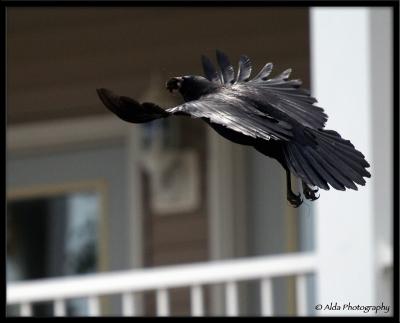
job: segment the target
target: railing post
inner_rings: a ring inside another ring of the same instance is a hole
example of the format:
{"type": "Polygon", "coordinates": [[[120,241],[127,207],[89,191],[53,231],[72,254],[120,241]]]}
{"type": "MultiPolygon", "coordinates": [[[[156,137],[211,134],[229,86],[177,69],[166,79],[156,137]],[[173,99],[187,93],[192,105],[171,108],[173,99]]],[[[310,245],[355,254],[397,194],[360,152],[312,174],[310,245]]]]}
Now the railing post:
{"type": "Polygon", "coordinates": [[[169,298],[168,291],[165,288],[157,290],[156,295],[157,311],[157,315],[160,316],[168,316],[169,314],[169,298]]]}
{"type": "Polygon", "coordinates": [[[132,292],[127,292],[122,295],[122,312],[123,316],[134,316],[135,314],[135,302],[134,304],[135,299],[133,298],[135,298],[132,292]]]}
{"type": "Polygon", "coordinates": [[[226,283],[225,289],[226,305],[226,312],[227,316],[237,316],[239,311],[238,310],[238,305],[239,307],[238,300],[238,293],[237,282],[233,281],[231,281],[226,283]]]}
{"type": "Polygon", "coordinates": [[[273,294],[272,283],[271,278],[263,278],[261,281],[261,287],[260,285],[261,295],[261,315],[264,316],[272,316],[273,312],[273,294]]]}
{"type": "Polygon", "coordinates": [[[32,316],[32,307],[30,303],[22,303],[20,306],[20,315],[23,316],[32,316]]]}
{"type": "Polygon", "coordinates": [[[90,296],[88,299],[88,315],[91,316],[99,316],[100,314],[100,307],[99,300],[98,296],[90,296]]]}
{"type": "Polygon", "coordinates": [[[196,285],[191,287],[191,312],[192,316],[200,316],[204,315],[204,310],[203,293],[202,288],[200,285],[196,285]]]}
{"type": "Polygon", "coordinates": [[[54,302],[54,316],[64,316],[66,315],[65,302],[63,299],[56,299],[54,302]]]}
{"type": "Polygon", "coordinates": [[[303,274],[296,277],[296,294],[297,314],[299,316],[306,316],[307,314],[307,287],[306,283],[307,283],[305,274],[303,274]]]}

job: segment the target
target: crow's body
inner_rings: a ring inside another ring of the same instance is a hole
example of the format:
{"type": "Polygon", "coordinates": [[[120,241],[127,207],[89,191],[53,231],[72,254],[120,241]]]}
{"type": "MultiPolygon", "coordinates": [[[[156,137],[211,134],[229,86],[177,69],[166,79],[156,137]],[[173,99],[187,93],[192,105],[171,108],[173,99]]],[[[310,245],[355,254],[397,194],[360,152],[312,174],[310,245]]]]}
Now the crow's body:
{"type": "Polygon", "coordinates": [[[103,103],[120,118],[128,122],[141,123],[175,115],[190,116],[204,120],[223,137],[238,144],[253,146],[257,151],[278,161],[286,169],[287,187],[287,198],[292,205],[298,207],[302,202],[300,195],[295,195],[291,189],[290,172],[302,179],[304,197],[315,201],[317,189],[311,189],[313,185],[328,191],[329,185],[338,190],[353,189],[357,190],[356,184],[365,185],[364,177],[371,177],[366,169],[369,165],[362,154],[348,140],[344,140],[337,132],[324,129],[327,117],[322,108],[315,106],[316,99],[310,96],[309,92],[300,88],[301,80],[289,80],[290,69],[285,71],[276,77],[267,79],[273,67],[271,63],[266,64],[256,77],[250,80],[251,68],[250,60],[245,56],[240,57],[238,72],[236,76],[233,68],[225,54],[217,51],[217,58],[221,71],[217,71],[206,57],[201,57],[206,78],[199,76],[172,77],[167,83],[167,87],[170,91],[179,90],[186,103],[167,109],[163,109],[153,103],[140,103],[130,98],[116,95],[107,89],[99,89],[98,93],[103,103]]]}

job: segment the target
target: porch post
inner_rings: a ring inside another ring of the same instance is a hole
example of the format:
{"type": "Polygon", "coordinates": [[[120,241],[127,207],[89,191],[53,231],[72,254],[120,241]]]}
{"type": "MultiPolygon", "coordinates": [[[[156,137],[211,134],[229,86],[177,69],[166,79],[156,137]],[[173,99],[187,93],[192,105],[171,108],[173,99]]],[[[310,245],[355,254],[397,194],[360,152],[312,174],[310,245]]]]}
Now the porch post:
{"type": "Polygon", "coordinates": [[[326,128],[337,130],[344,138],[348,139],[364,154],[371,165],[370,172],[372,176],[364,187],[359,187],[358,191],[348,190],[344,192],[334,190],[322,191],[320,199],[315,203],[316,229],[316,249],[318,257],[317,286],[316,304],[336,304],[341,306],[341,310],[318,310],[316,315],[376,315],[374,312],[365,314],[361,311],[352,311],[343,308],[343,304],[360,305],[390,305],[390,293],[382,291],[382,286],[392,279],[382,276],[383,268],[380,263],[381,245],[391,245],[392,169],[391,141],[392,131],[391,101],[392,95],[392,63],[391,10],[384,8],[359,8],[312,8],[310,12],[311,26],[311,44],[312,92],[329,116],[326,128]]]}

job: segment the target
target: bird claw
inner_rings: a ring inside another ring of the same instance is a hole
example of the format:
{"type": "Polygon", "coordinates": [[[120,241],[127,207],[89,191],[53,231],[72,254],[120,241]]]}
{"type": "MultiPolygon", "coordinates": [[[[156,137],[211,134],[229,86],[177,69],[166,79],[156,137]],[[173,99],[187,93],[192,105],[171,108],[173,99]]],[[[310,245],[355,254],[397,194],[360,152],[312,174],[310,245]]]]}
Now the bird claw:
{"type": "Polygon", "coordinates": [[[319,194],[317,197],[315,193],[319,192],[318,191],[318,189],[313,190],[315,189],[310,188],[307,186],[305,186],[303,190],[303,193],[306,199],[313,201],[318,199],[320,196],[319,194]]]}
{"type": "Polygon", "coordinates": [[[300,194],[297,195],[293,193],[291,193],[287,195],[287,199],[291,205],[292,207],[297,208],[303,203],[303,201],[300,194]]]}

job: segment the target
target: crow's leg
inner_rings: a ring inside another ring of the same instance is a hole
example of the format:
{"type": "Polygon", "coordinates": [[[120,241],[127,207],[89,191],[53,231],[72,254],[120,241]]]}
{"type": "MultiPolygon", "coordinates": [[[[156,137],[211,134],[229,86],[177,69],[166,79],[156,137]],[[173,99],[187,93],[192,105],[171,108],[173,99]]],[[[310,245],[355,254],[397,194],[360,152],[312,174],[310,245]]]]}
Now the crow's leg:
{"type": "Polygon", "coordinates": [[[292,206],[296,208],[300,206],[301,205],[303,201],[300,194],[296,195],[292,190],[291,185],[291,175],[289,170],[286,170],[286,174],[287,192],[287,199],[292,206]]]}
{"type": "Polygon", "coordinates": [[[303,181],[302,180],[303,193],[306,199],[313,201],[319,198],[319,196],[316,196],[317,191],[318,193],[318,188],[314,189],[312,188],[307,184],[303,181]]]}

